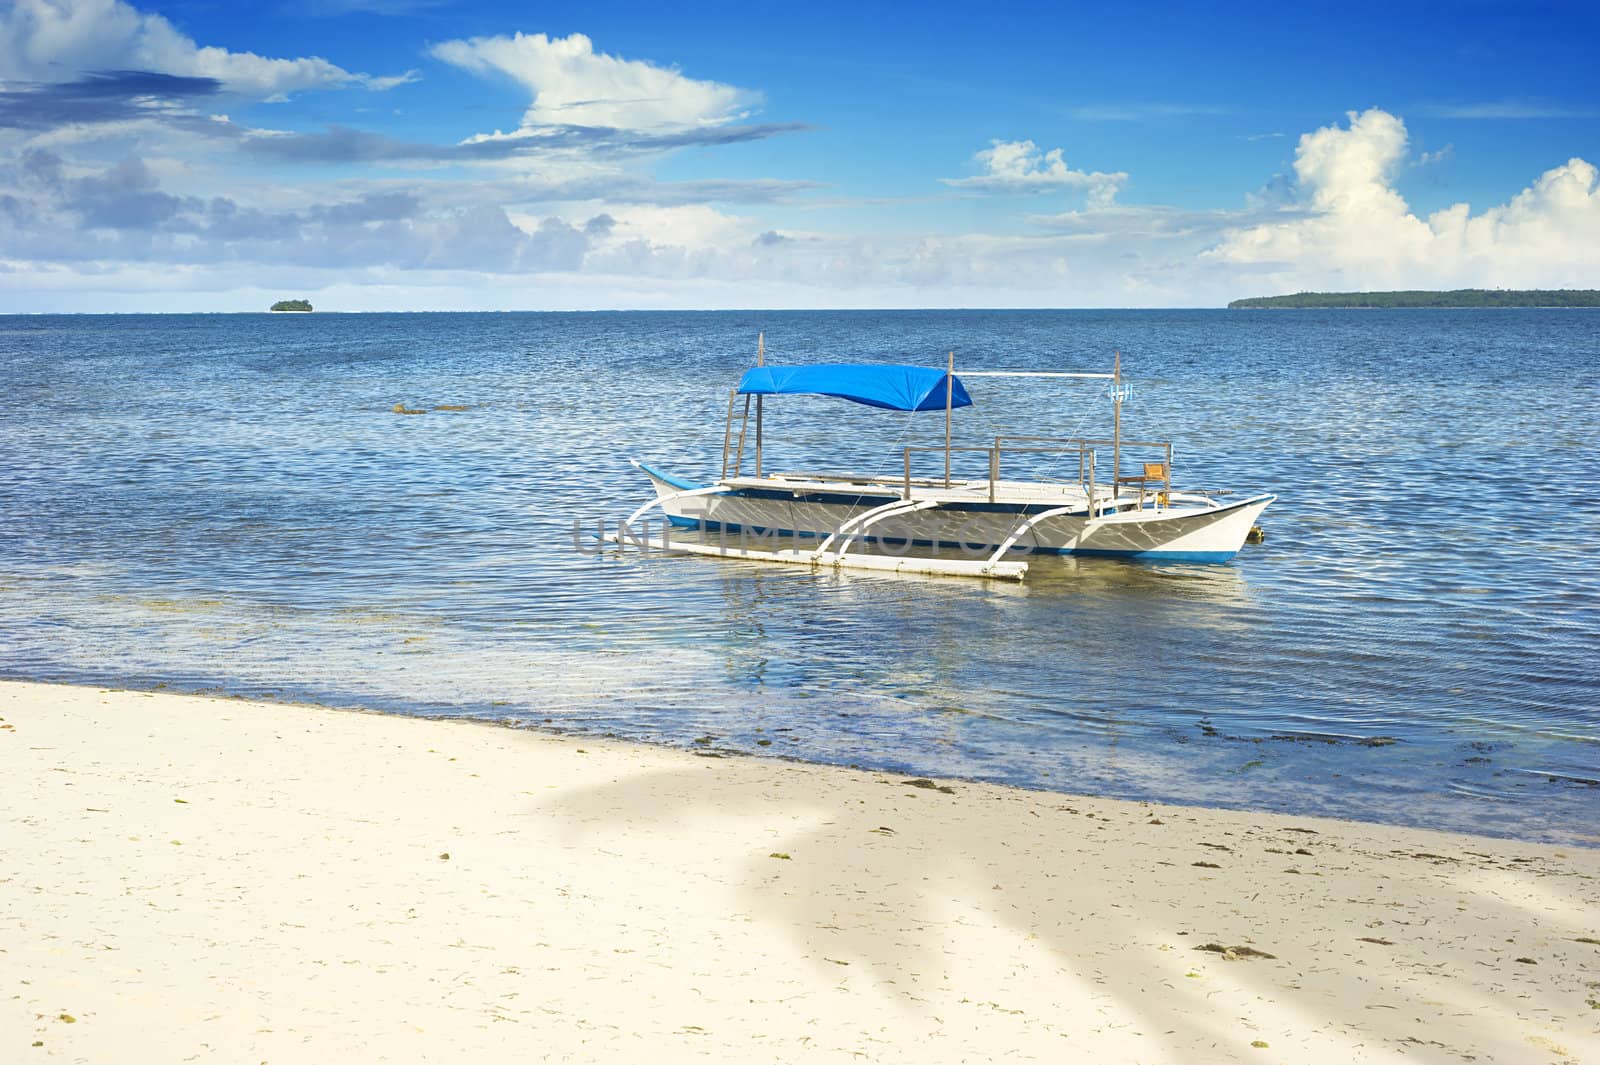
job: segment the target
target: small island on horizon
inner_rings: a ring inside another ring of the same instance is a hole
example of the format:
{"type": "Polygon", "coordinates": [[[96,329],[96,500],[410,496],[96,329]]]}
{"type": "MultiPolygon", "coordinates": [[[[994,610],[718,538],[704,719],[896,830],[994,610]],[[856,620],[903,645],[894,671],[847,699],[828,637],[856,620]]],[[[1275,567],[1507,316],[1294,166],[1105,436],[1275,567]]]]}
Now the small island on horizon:
{"type": "Polygon", "coordinates": [[[292,299],[275,302],[269,309],[272,313],[295,312],[307,313],[313,311],[312,303],[303,299],[292,299]]]}
{"type": "Polygon", "coordinates": [[[1600,290],[1561,289],[1557,290],[1462,289],[1445,291],[1412,290],[1379,292],[1346,292],[1342,293],[1302,292],[1291,295],[1239,299],[1229,302],[1228,309],[1410,308],[1541,308],[1600,307],[1600,290]]]}

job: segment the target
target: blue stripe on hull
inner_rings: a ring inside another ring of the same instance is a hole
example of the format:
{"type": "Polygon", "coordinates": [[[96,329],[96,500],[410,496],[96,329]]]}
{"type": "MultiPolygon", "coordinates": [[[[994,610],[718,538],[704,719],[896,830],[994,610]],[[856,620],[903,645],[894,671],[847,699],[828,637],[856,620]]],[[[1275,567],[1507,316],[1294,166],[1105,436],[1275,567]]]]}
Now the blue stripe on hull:
{"type": "Polygon", "coordinates": [[[1100,557],[1130,559],[1142,561],[1165,562],[1224,563],[1234,558],[1237,553],[1225,551],[1208,552],[1164,551],[1120,551],[1096,549],[1062,549],[1051,553],[1084,557],[1100,557]]]}
{"type": "MultiPolygon", "coordinates": [[[[1115,558],[1159,562],[1225,563],[1236,557],[1237,551],[1192,552],[1186,551],[1081,549],[1044,547],[1026,549],[1028,553],[1067,556],[1115,558]]],[[[730,498],[771,499],[789,502],[842,504],[850,506],[879,505],[901,498],[898,494],[880,496],[857,493],[806,493],[798,496],[791,491],[743,488],[724,493],[730,498]]],[[[718,522],[668,515],[667,519],[672,527],[716,532],[811,539],[818,539],[829,534],[810,531],[787,530],[718,522]]],[[[1000,512],[1025,516],[1051,508],[1052,504],[992,504],[973,501],[963,501],[947,507],[952,512],[1000,512]]],[[[899,546],[926,547],[962,550],[967,546],[957,542],[866,537],[858,542],[899,546]]],[[[641,462],[637,464],[641,470],[679,491],[698,489],[705,485],[672,475],[641,462]]],[[[1247,499],[1220,508],[1217,514],[1254,504],[1258,499],[1247,499]]]]}

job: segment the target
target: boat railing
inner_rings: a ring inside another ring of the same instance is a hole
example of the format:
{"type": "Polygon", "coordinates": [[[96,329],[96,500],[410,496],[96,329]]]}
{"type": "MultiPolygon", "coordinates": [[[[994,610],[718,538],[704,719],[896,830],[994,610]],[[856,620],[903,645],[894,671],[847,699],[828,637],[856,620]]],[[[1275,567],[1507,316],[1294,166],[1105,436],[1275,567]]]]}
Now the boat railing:
{"type": "MultiPolygon", "coordinates": [[[[972,452],[988,454],[989,459],[988,496],[991,503],[996,501],[998,484],[1000,480],[1000,464],[1002,452],[1019,453],[1058,453],[1064,449],[1057,447],[1030,447],[970,446],[947,448],[940,446],[903,447],[904,475],[902,484],[903,498],[910,499],[914,482],[911,476],[913,454],[919,452],[972,452]]],[[[1080,460],[1078,486],[1092,507],[1094,502],[1095,454],[1091,448],[1077,448],[1080,460]]],[[[951,480],[947,477],[941,484],[947,489],[953,486],[951,480]]]]}
{"type": "Polygon", "coordinates": [[[1139,493],[1139,507],[1143,508],[1146,491],[1153,491],[1159,504],[1164,506],[1172,491],[1172,445],[1170,441],[1143,441],[1139,440],[1071,437],[1061,438],[1022,436],[997,436],[994,443],[997,450],[1018,450],[1004,447],[1005,441],[1017,441],[1036,444],[1053,443],[1064,449],[1078,452],[1080,464],[1079,479],[1083,479],[1083,450],[1098,447],[1111,447],[1113,451],[1113,494],[1122,485],[1137,485],[1139,493]],[[1126,448],[1139,449],[1158,449],[1162,456],[1161,462],[1142,462],[1140,474],[1124,475],[1121,469],[1121,451],[1126,448]]]}
{"type": "MultiPolygon", "coordinates": [[[[1073,437],[996,436],[992,446],[910,446],[903,448],[904,471],[902,481],[903,497],[910,500],[913,484],[926,485],[926,481],[914,481],[912,476],[913,454],[920,452],[957,452],[984,453],[988,455],[989,502],[995,502],[1004,454],[1034,454],[1076,455],[1078,461],[1077,482],[1092,510],[1095,504],[1097,447],[1113,447],[1113,482],[1110,490],[1113,501],[1120,485],[1137,484],[1139,492],[1139,507],[1143,508],[1146,491],[1154,490],[1158,504],[1164,505],[1171,493],[1172,447],[1170,441],[1138,441],[1073,437]],[[1163,461],[1143,463],[1140,475],[1124,476],[1118,467],[1122,448],[1160,448],[1163,461]]],[[[948,473],[942,487],[953,487],[948,473]]]]}
{"type": "MultiPolygon", "coordinates": [[[[875,474],[845,473],[802,470],[787,470],[767,475],[767,479],[775,481],[787,481],[844,484],[854,486],[877,486],[898,481],[898,477],[875,474]]],[[[935,482],[935,478],[916,482],[932,486],[935,482]]],[[[936,483],[942,483],[942,479],[938,479],[936,483]]]]}
{"type": "MultiPolygon", "coordinates": [[[[986,453],[990,455],[990,467],[989,489],[990,501],[994,502],[995,492],[995,478],[994,473],[996,469],[995,449],[990,447],[971,446],[949,447],[939,446],[908,446],[903,448],[904,466],[904,474],[902,486],[903,498],[910,499],[912,486],[914,482],[911,474],[913,453],[926,452],[936,452],[941,454],[959,452],[969,452],[986,453]]],[[[948,476],[940,480],[933,481],[934,485],[949,488],[953,485],[948,476]]]]}

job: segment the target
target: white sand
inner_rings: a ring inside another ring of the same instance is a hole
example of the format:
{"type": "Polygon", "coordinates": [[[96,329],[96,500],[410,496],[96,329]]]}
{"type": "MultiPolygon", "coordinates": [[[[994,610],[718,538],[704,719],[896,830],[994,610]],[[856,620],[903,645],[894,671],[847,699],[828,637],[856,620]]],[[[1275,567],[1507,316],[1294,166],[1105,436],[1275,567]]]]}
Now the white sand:
{"type": "Polygon", "coordinates": [[[905,785],[899,776],[544,735],[479,725],[234,701],[5,682],[0,702],[0,1062],[670,1062],[675,1061],[1600,1062],[1600,946],[1576,940],[1600,937],[1600,852],[1323,820],[1095,800],[954,782],[952,794],[905,785]],[[1278,957],[1234,959],[1193,949],[1203,943],[1252,947],[1278,957]]]}

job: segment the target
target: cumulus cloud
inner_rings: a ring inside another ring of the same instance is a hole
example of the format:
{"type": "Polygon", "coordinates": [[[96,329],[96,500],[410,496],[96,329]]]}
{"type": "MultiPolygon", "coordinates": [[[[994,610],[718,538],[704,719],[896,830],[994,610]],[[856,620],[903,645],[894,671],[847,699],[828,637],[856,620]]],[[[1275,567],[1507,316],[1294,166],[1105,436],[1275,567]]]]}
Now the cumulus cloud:
{"type": "MultiPolygon", "coordinates": [[[[66,271],[93,280],[138,266],[170,270],[175,283],[192,283],[192,269],[206,265],[268,273],[285,267],[408,274],[424,277],[555,275],[693,282],[772,278],[795,284],[849,267],[854,277],[871,268],[852,242],[826,241],[804,259],[781,254],[794,242],[748,220],[699,203],[610,203],[609,209],[532,214],[506,209],[493,196],[528,183],[501,182],[480,190],[477,202],[435,203],[430,182],[286,209],[262,208],[233,196],[202,197],[163,188],[156,167],[134,156],[100,168],[72,164],[51,152],[33,149],[0,168],[0,246],[11,263],[26,264],[34,281],[66,271]]],[[[564,195],[605,191],[592,183],[570,188],[564,195]]]]}
{"type": "MultiPolygon", "coordinates": [[[[116,306],[114,287],[169,293],[160,306],[182,309],[183,295],[225,284],[244,294],[280,278],[297,292],[336,287],[345,306],[419,306],[1216,306],[1245,292],[1308,288],[1593,286],[1600,279],[1591,248],[1600,245],[1600,175],[1581,158],[1552,167],[1507,203],[1476,212],[1463,203],[1421,218],[1407,204],[1396,181],[1425,179],[1400,118],[1374,109],[1300,138],[1292,172],[1234,208],[1210,210],[1094,201],[1095,178],[1118,189],[1126,176],[1085,174],[1028,141],[998,142],[977,157],[984,174],[950,183],[980,192],[1083,191],[1092,204],[1058,214],[1022,214],[1024,232],[943,234],[803,228],[793,208],[776,214],[761,205],[795,202],[811,183],[779,180],[660,181],[616,161],[707,135],[742,135],[739,123],[642,129],[555,124],[536,127],[522,137],[432,147],[336,127],[323,133],[270,135],[232,128],[253,166],[338,162],[356,170],[321,186],[228,168],[229,155],[195,158],[163,150],[175,137],[164,125],[147,145],[101,138],[87,162],[67,151],[26,150],[0,159],[0,303],[17,308],[78,308],[116,306]],[[542,150],[537,169],[466,178],[444,166],[403,179],[360,174],[360,165],[437,164],[515,157],[542,150]],[[561,150],[603,160],[601,165],[566,165],[561,150]]],[[[181,107],[214,94],[204,79],[111,71],[69,83],[4,86],[0,107],[31,122],[52,108],[181,107]]]]}
{"type": "Polygon", "coordinates": [[[1546,171],[1508,202],[1474,215],[1467,203],[1459,203],[1422,218],[1414,214],[1393,183],[1406,157],[1408,137],[1403,121],[1377,108],[1348,114],[1347,126],[1331,125],[1300,137],[1294,169],[1305,216],[1237,229],[1204,254],[1209,261],[1267,269],[1281,287],[1427,288],[1438,287],[1582,287],[1596,282],[1595,247],[1600,246],[1600,193],[1595,166],[1578,157],[1546,171]]]}
{"type": "Polygon", "coordinates": [[[177,215],[184,205],[183,200],[160,190],[157,178],[143,161],[129,158],[101,173],[82,178],[73,183],[68,205],[80,215],[84,227],[111,229],[146,229],[158,226],[177,215]]]}
{"type": "Polygon", "coordinates": [[[509,77],[529,90],[534,97],[523,118],[523,128],[546,126],[583,126],[660,132],[723,125],[739,118],[759,101],[755,93],[716,82],[689,78],[675,69],[596,52],[591,39],[577,32],[565,38],[521,34],[447,41],[431,49],[435,57],[476,74],[494,74],[509,77]]]}
{"type": "Polygon", "coordinates": [[[287,209],[264,209],[239,202],[230,196],[203,197],[167,191],[152,166],[136,156],[99,169],[75,166],[49,150],[29,149],[10,166],[0,166],[0,246],[11,259],[34,262],[35,271],[63,267],[97,273],[111,264],[142,263],[190,266],[205,263],[412,271],[472,272],[487,275],[578,272],[595,260],[648,275],[698,275],[716,270],[722,248],[742,249],[750,243],[754,225],[701,204],[619,206],[581,221],[512,212],[490,198],[453,204],[430,203],[426,185],[370,191],[359,196],[287,209]]]}
{"type": "Polygon", "coordinates": [[[295,91],[363,84],[384,88],[387,80],[350,72],[320,57],[281,59],[199,45],[160,15],[142,12],[122,0],[7,0],[0,8],[0,81],[55,82],[75,79],[85,72],[104,70],[140,70],[191,78],[213,79],[232,92],[264,98],[295,91]]]}
{"type": "Polygon", "coordinates": [[[1063,159],[1063,149],[1056,148],[1043,153],[1032,140],[1014,141],[994,140],[990,147],[975,153],[974,159],[984,167],[984,173],[971,177],[941,179],[946,185],[998,193],[1036,193],[1070,189],[1086,189],[1092,207],[1109,207],[1128,177],[1126,172],[1087,172],[1070,168],[1063,159]]]}

